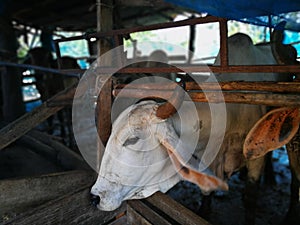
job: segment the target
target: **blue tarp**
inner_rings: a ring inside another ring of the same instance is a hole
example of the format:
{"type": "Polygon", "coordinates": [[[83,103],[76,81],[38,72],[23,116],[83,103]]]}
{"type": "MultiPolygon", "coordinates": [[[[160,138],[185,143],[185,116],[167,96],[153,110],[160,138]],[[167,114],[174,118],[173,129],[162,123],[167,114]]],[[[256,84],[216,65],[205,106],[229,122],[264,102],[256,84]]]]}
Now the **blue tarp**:
{"type": "Polygon", "coordinates": [[[283,20],[288,21],[285,28],[292,31],[300,31],[300,13],[294,13],[300,10],[300,0],[165,0],[171,3],[177,5],[188,8],[200,13],[207,13],[214,16],[230,19],[236,20],[253,24],[267,26],[275,26],[278,22],[283,20]]]}

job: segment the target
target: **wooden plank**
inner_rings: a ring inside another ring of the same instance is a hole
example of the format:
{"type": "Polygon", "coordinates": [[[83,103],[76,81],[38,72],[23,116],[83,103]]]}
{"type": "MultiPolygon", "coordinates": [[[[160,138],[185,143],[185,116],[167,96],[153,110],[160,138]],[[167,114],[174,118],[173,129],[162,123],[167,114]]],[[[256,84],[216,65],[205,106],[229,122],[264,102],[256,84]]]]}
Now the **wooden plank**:
{"type": "MultiPolygon", "coordinates": [[[[165,218],[161,215],[156,212],[151,208],[141,201],[139,200],[132,200],[127,202],[127,207],[129,207],[133,210],[140,214],[148,221],[152,224],[158,225],[156,224],[163,225],[171,225],[175,223],[170,222],[165,218]]],[[[130,212],[131,211],[127,212],[128,217],[130,218],[130,212]]]]}
{"type": "MultiPolygon", "coordinates": [[[[58,164],[63,166],[66,170],[89,170],[90,168],[89,166],[80,155],[79,155],[61,143],[52,139],[50,135],[41,132],[36,130],[32,130],[27,133],[29,134],[24,136],[24,137],[34,139],[37,141],[39,141],[45,145],[54,149],[56,158],[58,164]]],[[[37,153],[39,153],[38,148],[36,152],[37,153]]]]}
{"type": "MultiPolygon", "coordinates": [[[[201,102],[220,103],[224,102],[233,103],[254,104],[257,105],[280,106],[300,106],[300,95],[284,94],[263,93],[237,92],[224,92],[212,91],[207,93],[199,92],[188,92],[191,99],[195,102],[201,102]]],[[[174,91],[154,90],[142,90],[136,91],[136,89],[123,89],[122,92],[115,90],[113,91],[113,95],[116,96],[120,93],[119,97],[127,97],[140,99],[145,98],[155,98],[170,99],[174,91]]]]}
{"type": "Polygon", "coordinates": [[[2,215],[15,213],[24,211],[28,209],[36,206],[58,197],[66,194],[73,190],[75,190],[87,184],[91,185],[95,181],[95,177],[92,172],[82,171],[70,171],[66,172],[44,175],[40,176],[17,179],[11,179],[1,180],[0,185],[0,203],[0,211],[2,215]]]}
{"type": "MultiPolygon", "coordinates": [[[[202,64],[203,65],[191,65],[177,64],[173,64],[172,67],[148,67],[138,68],[128,67],[118,70],[118,73],[170,73],[183,72],[187,73],[198,72],[203,72],[224,73],[300,73],[300,67],[296,65],[230,65],[226,67],[216,66],[210,66],[202,64]]],[[[96,69],[97,74],[110,74],[115,72],[116,70],[115,68],[104,67],[96,69]]]]}
{"type": "Polygon", "coordinates": [[[127,206],[127,223],[131,225],[158,225],[158,222],[157,224],[153,224],[146,220],[143,216],[144,215],[139,214],[139,213],[129,206],[127,206]]]}
{"type": "MultiPolygon", "coordinates": [[[[62,106],[53,107],[49,108],[47,105],[47,101],[41,105],[41,106],[37,107],[31,111],[20,117],[0,130],[0,150],[12,143],[33,128],[43,121],[63,108],[62,106]]],[[[65,98],[66,97],[67,99],[70,95],[74,95],[75,90],[73,86],[59,93],[50,99],[49,100],[49,101],[54,100],[61,100],[65,98]]]]}
{"type": "MultiPolygon", "coordinates": [[[[300,93],[300,82],[255,82],[233,81],[229,81],[227,82],[186,82],[185,85],[187,91],[196,90],[203,90],[203,91],[207,90],[211,91],[212,90],[217,90],[230,91],[234,90],[249,91],[258,91],[281,92],[287,92],[291,93],[295,92],[300,93]]],[[[126,89],[136,89],[159,90],[174,90],[178,84],[174,83],[161,84],[155,83],[149,83],[145,84],[131,84],[127,86],[126,84],[119,84],[114,87],[114,91],[126,87],[126,89]]]]}
{"type": "Polygon", "coordinates": [[[122,217],[108,224],[109,225],[129,225],[127,222],[127,216],[122,216],[122,217]]]}
{"type": "Polygon", "coordinates": [[[3,225],[14,224],[27,225],[38,224],[36,225],[53,224],[82,224],[87,225],[104,224],[110,221],[122,212],[126,211],[126,203],[124,203],[116,210],[111,212],[107,212],[101,211],[95,207],[91,205],[90,200],[90,185],[82,186],[81,190],[76,190],[72,193],[66,194],[66,195],[51,201],[16,217],[9,220],[3,223],[3,225]]]}
{"type": "Polygon", "coordinates": [[[178,203],[177,202],[166,195],[160,192],[158,192],[146,199],[146,201],[158,208],[170,217],[175,219],[179,224],[184,225],[209,225],[209,223],[183,206],[178,203]]]}

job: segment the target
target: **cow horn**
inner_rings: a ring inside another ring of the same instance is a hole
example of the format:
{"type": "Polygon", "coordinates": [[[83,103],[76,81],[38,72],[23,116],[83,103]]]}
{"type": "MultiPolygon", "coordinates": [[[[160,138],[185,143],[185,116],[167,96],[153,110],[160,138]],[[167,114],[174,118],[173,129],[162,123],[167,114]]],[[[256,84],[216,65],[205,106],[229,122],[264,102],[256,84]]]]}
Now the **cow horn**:
{"type": "Polygon", "coordinates": [[[271,47],[273,55],[278,64],[285,65],[291,65],[298,64],[297,57],[297,52],[295,48],[291,45],[289,45],[283,44],[284,35],[283,31],[286,24],[286,22],[284,21],[278,24],[274,29],[271,36],[271,47]]]}
{"type": "Polygon", "coordinates": [[[156,115],[157,117],[162,119],[166,119],[170,117],[174,114],[175,114],[177,110],[181,105],[184,99],[185,91],[182,89],[185,89],[185,84],[184,86],[183,82],[181,86],[177,85],[170,99],[165,103],[159,106],[156,111],[156,115]]]}

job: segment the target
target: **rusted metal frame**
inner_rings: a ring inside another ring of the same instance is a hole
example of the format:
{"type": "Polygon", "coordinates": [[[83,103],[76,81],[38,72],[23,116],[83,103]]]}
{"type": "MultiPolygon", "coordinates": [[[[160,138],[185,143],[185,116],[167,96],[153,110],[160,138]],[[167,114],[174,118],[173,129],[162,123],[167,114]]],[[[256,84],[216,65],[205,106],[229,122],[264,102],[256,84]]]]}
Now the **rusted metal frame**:
{"type": "Polygon", "coordinates": [[[204,23],[219,22],[220,20],[221,19],[213,16],[207,16],[205,17],[195,18],[174,22],[161,23],[152,25],[135,27],[134,28],[130,28],[115,30],[107,31],[103,31],[91,34],[80,35],[78,36],[58,39],[54,41],[55,43],[55,48],[57,56],[58,63],[58,67],[61,68],[61,55],[59,45],[60,42],[64,42],[77,40],[81,40],[83,39],[88,40],[93,37],[98,38],[103,38],[109,36],[113,36],[115,41],[117,36],[119,39],[124,35],[136,32],[140,32],[144,31],[162,29],[176,27],[191,25],[202,24],[204,23]]]}
{"type": "Polygon", "coordinates": [[[220,40],[220,57],[221,63],[220,63],[222,68],[226,70],[228,66],[228,42],[227,44],[228,31],[227,20],[225,19],[221,19],[219,22],[220,40]]]}
{"type": "Polygon", "coordinates": [[[171,22],[155,24],[151,25],[141,26],[116,30],[114,30],[106,32],[102,32],[96,33],[91,35],[91,37],[99,37],[97,38],[115,35],[121,35],[138,32],[153,30],[163,29],[176,27],[193,25],[200,24],[215,22],[219,22],[220,18],[212,16],[207,16],[205,17],[201,17],[183,20],[175,22],[171,22]]]}
{"type": "MultiPolygon", "coordinates": [[[[188,92],[190,99],[195,102],[199,102],[220,103],[224,102],[233,103],[238,103],[259,105],[278,106],[300,106],[300,95],[285,94],[269,93],[245,92],[228,92],[212,91],[207,92],[188,92]]],[[[139,99],[146,98],[151,98],[170,99],[174,91],[172,90],[145,90],[141,89],[137,92],[136,89],[131,90],[127,89],[123,89],[122,91],[118,90],[114,90],[113,96],[135,98],[139,99]]],[[[184,100],[189,100],[188,98],[184,100]]]]}
{"type": "MultiPolygon", "coordinates": [[[[186,82],[186,91],[223,91],[251,91],[262,92],[285,93],[300,93],[300,82],[256,82],[234,81],[229,81],[227,82],[186,82]]],[[[145,84],[131,84],[128,86],[125,84],[119,84],[112,87],[110,84],[109,87],[112,91],[113,96],[116,96],[122,89],[126,87],[127,92],[136,92],[136,89],[145,90],[149,90],[160,91],[158,90],[170,91],[174,90],[177,84],[175,83],[160,84],[154,83],[149,83],[145,84]]],[[[76,99],[71,95],[63,97],[58,100],[52,100],[48,101],[48,107],[69,106],[76,103],[76,99]]],[[[81,89],[76,91],[79,93],[84,93],[87,87],[84,87],[84,85],[80,85],[81,89]]]]}
{"type": "MultiPolygon", "coordinates": [[[[300,82],[256,82],[234,81],[230,81],[226,82],[185,82],[185,91],[195,91],[199,90],[206,91],[216,90],[229,91],[237,90],[242,91],[262,91],[277,92],[281,92],[300,93],[300,82]]],[[[119,91],[117,90],[121,89],[125,87],[130,90],[133,89],[138,89],[142,87],[143,90],[174,90],[177,84],[172,82],[173,83],[162,84],[158,83],[136,84],[131,84],[127,86],[126,84],[119,84],[114,86],[114,90],[119,91]]],[[[135,91],[137,90],[132,90],[135,91]]]]}
{"type": "MultiPolygon", "coordinates": [[[[295,65],[237,65],[233,66],[228,64],[228,57],[227,34],[227,21],[228,20],[211,16],[196,18],[184,20],[176,22],[170,22],[138,27],[107,31],[108,32],[97,32],[97,33],[55,40],[56,46],[61,42],[84,39],[88,39],[92,37],[102,38],[108,36],[121,36],[129,33],[160,29],[183,26],[215,22],[219,22],[220,26],[220,42],[221,66],[193,65],[174,64],[174,67],[170,67],[150,68],[124,68],[117,72],[122,73],[163,73],[182,72],[183,69],[185,73],[186,72],[206,72],[223,73],[221,72],[232,73],[253,72],[272,73],[276,72],[281,73],[293,73],[300,72],[300,67],[295,65]],[[176,68],[176,66],[181,68],[176,68]]],[[[97,72],[100,74],[106,74],[115,71],[115,68],[102,68],[97,72]]],[[[59,47],[55,49],[59,52],[59,47]]]]}
{"type": "MultiPolygon", "coordinates": [[[[238,65],[240,66],[234,65],[230,65],[226,67],[226,69],[220,66],[195,65],[183,65],[177,64],[172,67],[153,67],[135,68],[129,67],[120,69],[117,73],[167,73],[184,72],[188,73],[197,72],[207,72],[220,73],[224,72],[229,73],[259,73],[257,72],[264,73],[300,73],[300,66],[296,65],[238,65]]],[[[112,73],[115,72],[115,68],[106,67],[96,68],[97,75],[98,74],[112,73]]]]}
{"type": "Polygon", "coordinates": [[[87,40],[93,37],[98,38],[117,35],[123,35],[138,32],[161,29],[176,27],[192,25],[200,24],[204,23],[219,22],[220,18],[212,16],[207,16],[205,17],[201,17],[183,20],[175,22],[169,22],[150,25],[144,26],[140,26],[132,28],[128,28],[116,30],[97,32],[97,33],[81,35],[72,37],[64,38],[59,39],[55,40],[55,43],[71,41],[85,39],[87,40]]]}

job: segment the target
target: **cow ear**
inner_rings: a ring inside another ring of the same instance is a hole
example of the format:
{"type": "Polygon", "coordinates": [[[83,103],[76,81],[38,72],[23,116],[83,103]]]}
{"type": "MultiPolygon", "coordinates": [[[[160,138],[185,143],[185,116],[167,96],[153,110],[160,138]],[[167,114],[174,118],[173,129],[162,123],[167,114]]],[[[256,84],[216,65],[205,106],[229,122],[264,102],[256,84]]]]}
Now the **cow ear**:
{"type": "Polygon", "coordinates": [[[212,175],[210,175],[197,171],[186,165],[184,161],[180,155],[176,150],[174,146],[176,146],[176,144],[172,142],[177,139],[175,139],[167,137],[162,138],[158,138],[160,139],[160,143],[165,147],[174,167],[175,167],[177,173],[179,173],[183,179],[187,180],[199,186],[202,191],[206,193],[219,189],[226,190],[228,190],[228,186],[227,183],[216,177],[212,175]]]}
{"type": "Polygon", "coordinates": [[[264,155],[268,152],[276,149],[288,143],[293,137],[297,131],[299,126],[299,108],[292,108],[285,107],[281,108],[275,109],[269,112],[260,119],[249,132],[245,140],[243,148],[243,152],[246,159],[254,159],[260,157],[264,155]]]}
{"type": "Polygon", "coordinates": [[[182,178],[195,184],[198,185],[201,190],[205,193],[209,193],[212,191],[218,190],[219,189],[224,190],[228,190],[228,186],[225,182],[218,178],[212,175],[210,175],[197,171],[186,165],[182,163],[181,157],[169,148],[167,148],[167,151],[172,162],[175,168],[182,178]]]}

